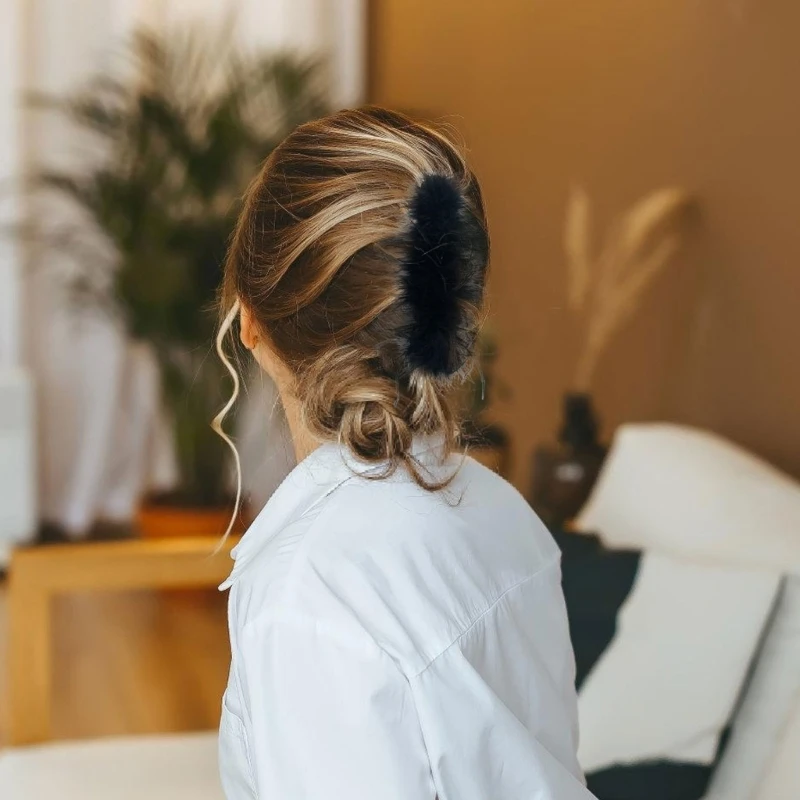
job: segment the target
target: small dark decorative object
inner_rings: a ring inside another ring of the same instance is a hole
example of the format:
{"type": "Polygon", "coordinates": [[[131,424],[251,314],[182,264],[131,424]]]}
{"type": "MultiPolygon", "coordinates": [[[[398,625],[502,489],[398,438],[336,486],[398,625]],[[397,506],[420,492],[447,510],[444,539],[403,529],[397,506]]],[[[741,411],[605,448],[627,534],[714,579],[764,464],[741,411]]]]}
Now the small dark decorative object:
{"type": "Polygon", "coordinates": [[[464,385],[464,401],[465,417],[461,431],[461,441],[468,449],[471,456],[505,477],[508,473],[510,453],[510,439],[506,430],[501,426],[487,419],[486,414],[491,398],[497,396],[502,399],[508,396],[508,389],[500,379],[495,375],[494,366],[497,356],[497,346],[490,328],[484,328],[478,337],[477,350],[479,368],[464,385]]]}
{"type": "Polygon", "coordinates": [[[587,500],[598,474],[606,453],[598,438],[599,426],[590,396],[582,393],[568,393],[564,399],[564,417],[559,435],[559,445],[555,447],[540,446],[535,452],[533,470],[534,478],[531,497],[532,505],[545,523],[551,526],[561,525],[573,518],[587,500]]]}
{"type": "Polygon", "coordinates": [[[594,410],[590,396],[582,393],[567,393],[564,399],[564,419],[559,435],[559,441],[574,452],[592,452],[603,451],[598,442],[599,425],[594,410]]]}

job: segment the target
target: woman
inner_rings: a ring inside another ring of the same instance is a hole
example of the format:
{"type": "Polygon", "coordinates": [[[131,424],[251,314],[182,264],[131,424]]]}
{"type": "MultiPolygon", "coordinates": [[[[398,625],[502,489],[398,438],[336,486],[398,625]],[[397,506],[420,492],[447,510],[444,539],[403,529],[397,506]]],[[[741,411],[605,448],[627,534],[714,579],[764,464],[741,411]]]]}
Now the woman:
{"type": "Polygon", "coordinates": [[[521,497],[497,475],[456,452],[457,428],[448,394],[470,372],[482,312],[489,246],[481,190],[458,149],[443,134],[394,112],[372,108],[344,111],[300,127],[275,150],[248,191],[226,265],[223,300],[227,313],[221,337],[239,316],[241,341],[276,383],[285,408],[299,462],[235,548],[229,603],[232,666],[223,704],[220,752],[223,784],[228,800],[430,800],[589,799],[576,758],[574,667],[561,591],[558,547],[521,497]]]}

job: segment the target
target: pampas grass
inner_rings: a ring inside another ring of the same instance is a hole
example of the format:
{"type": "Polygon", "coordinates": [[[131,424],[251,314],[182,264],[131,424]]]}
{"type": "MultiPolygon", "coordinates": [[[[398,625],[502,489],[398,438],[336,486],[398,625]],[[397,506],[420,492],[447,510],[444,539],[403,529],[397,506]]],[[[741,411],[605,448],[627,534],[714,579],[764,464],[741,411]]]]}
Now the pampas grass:
{"type": "Polygon", "coordinates": [[[589,287],[591,260],[591,201],[585,189],[580,186],[573,186],[568,203],[564,236],[564,248],[569,270],[568,297],[569,307],[574,311],[579,311],[584,304],[589,287]]]}
{"type": "Polygon", "coordinates": [[[657,190],[640,199],[613,224],[599,253],[592,258],[592,218],[590,198],[583,187],[575,186],[571,191],[567,206],[564,234],[564,245],[568,277],[568,306],[575,314],[585,314],[586,332],[573,383],[573,389],[580,392],[588,392],[599,361],[614,336],[636,313],[646,292],[673,259],[682,244],[692,197],[681,188],[669,187],[657,190]]]}

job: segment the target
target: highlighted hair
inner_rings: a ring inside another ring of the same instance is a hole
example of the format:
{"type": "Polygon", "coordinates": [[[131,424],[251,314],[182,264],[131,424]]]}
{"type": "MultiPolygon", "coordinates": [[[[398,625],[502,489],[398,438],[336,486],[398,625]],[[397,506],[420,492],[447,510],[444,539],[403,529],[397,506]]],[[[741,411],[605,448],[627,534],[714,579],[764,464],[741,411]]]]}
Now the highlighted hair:
{"type": "Polygon", "coordinates": [[[239,391],[239,379],[221,347],[240,306],[247,307],[264,340],[293,376],[293,386],[308,430],[321,441],[340,441],[358,460],[386,464],[385,476],[403,464],[419,484],[432,490],[444,484],[429,481],[410,453],[415,435],[440,434],[448,452],[455,446],[459,428],[450,398],[452,388],[473,366],[474,346],[482,316],[489,243],[481,190],[459,147],[438,129],[385,109],[370,107],[340,112],[300,126],[275,149],[247,191],[227,257],[221,299],[224,317],[216,348],[234,379],[234,394],[213,424],[234,451],[220,424],[239,391]]]}

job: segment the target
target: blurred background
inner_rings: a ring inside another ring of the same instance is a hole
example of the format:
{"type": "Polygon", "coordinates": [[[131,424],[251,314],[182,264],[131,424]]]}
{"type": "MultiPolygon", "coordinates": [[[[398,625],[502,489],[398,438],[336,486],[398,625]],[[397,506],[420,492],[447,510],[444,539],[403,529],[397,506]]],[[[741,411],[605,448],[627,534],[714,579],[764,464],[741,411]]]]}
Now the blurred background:
{"type": "MultiPolygon", "coordinates": [[[[800,793],[800,376],[795,344],[800,337],[800,250],[794,191],[800,184],[800,113],[795,96],[800,8],[788,0],[571,0],[79,0],[4,0],[0,6],[0,572],[0,795],[14,799],[49,796],[53,782],[64,797],[218,797],[213,736],[228,667],[224,596],[215,592],[231,565],[227,552],[208,556],[231,517],[235,484],[230,457],[207,424],[229,396],[230,384],[213,351],[220,264],[242,192],[266,155],[296,124],[339,108],[373,101],[440,124],[463,142],[484,190],[492,240],[489,321],[480,343],[480,367],[464,386],[465,447],[515,485],[552,530],[564,552],[564,585],[578,670],[582,765],[599,800],[796,799],[800,793]]],[[[229,425],[242,452],[245,500],[234,534],[259,512],[294,460],[273,386],[241,361],[246,393],[229,425]]]]}

